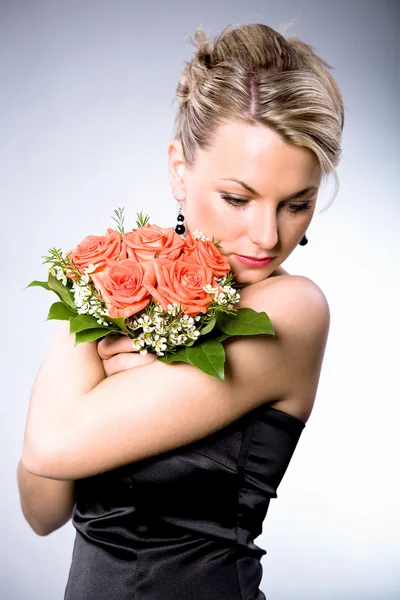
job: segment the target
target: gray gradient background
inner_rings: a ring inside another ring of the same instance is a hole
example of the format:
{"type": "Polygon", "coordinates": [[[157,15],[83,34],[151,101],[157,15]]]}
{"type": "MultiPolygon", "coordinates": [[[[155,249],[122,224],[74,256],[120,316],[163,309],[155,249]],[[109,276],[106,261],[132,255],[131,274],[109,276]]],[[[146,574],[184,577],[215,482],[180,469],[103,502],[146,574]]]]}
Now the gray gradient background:
{"type": "MultiPolygon", "coordinates": [[[[2,314],[3,328],[0,439],[2,443],[0,513],[1,518],[0,597],[5,600],[61,600],[68,575],[75,531],[71,522],[47,537],[36,536],[21,514],[16,479],[31,386],[57,323],[44,322],[52,297],[42,289],[21,290],[29,281],[47,277],[40,258],[54,245],[68,250],[88,233],[99,234],[114,223],[111,219],[115,207],[126,206],[126,224],[133,224],[137,209],[143,208],[165,227],[175,223],[176,209],[167,177],[167,145],[172,135],[174,91],[180,72],[194,49],[186,40],[200,24],[212,35],[229,23],[263,22],[275,28],[295,18],[296,22],[288,31],[312,44],[333,67],[347,106],[339,195],[326,213],[315,216],[308,233],[309,245],[297,249],[283,266],[290,272],[310,276],[323,290],[331,306],[331,328],[315,408],[256,542],[268,551],[262,562],[264,573],[261,587],[269,600],[393,600],[400,597],[399,438],[399,219],[399,3],[386,1],[333,2],[309,1],[160,1],[71,2],[14,0],[0,2],[0,150],[2,314]]],[[[330,187],[321,192],[320,209],[327,203],[330,187]]]]}

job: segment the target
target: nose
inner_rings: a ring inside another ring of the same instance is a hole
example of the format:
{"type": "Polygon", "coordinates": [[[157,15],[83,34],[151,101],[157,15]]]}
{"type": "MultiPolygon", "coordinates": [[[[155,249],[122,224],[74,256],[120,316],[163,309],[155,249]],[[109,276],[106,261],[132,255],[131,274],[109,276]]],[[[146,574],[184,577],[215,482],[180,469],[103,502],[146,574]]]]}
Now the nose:
{"type": "Polygon", "coordinates": [[[248,232],[250,240],[255,244],[266,250],[271,250],[278,244],[278,231],[276,214],[274,210],[265,211],[261,214],[254,214],[252,220],[249,226],[249,232],[248,232]]]}

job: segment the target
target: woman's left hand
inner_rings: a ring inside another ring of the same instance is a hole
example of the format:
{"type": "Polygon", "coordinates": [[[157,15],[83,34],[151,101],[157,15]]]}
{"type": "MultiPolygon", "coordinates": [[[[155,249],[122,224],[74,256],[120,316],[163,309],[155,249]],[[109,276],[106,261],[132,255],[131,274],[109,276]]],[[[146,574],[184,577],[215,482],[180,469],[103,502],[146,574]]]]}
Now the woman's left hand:
{"type": "Polygon", "coordinates": [[[148,353],[142,356],[139,351],[133,349],[133,340],[125,335],[108,335],[98,342],[97,349],[99,355],[102,361],[106,377],[132,368],[150,363],[157,359],[156,353],[148,353]]]}

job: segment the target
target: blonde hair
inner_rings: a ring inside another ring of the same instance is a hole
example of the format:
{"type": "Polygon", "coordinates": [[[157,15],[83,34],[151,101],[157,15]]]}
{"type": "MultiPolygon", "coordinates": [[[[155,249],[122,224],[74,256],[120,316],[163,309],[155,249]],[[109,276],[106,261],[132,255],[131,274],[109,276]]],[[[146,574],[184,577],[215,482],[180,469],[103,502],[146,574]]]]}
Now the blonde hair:
{"type": "Polygon", "coordinates": [[[335,168],[339,163],[341,152],[341,138],[344,122],[344,108],[342,96],[335,80],[328,70],[333,68],[315,53],[313,48],[296,37],[287,38],[265,24],[247,24],[236,26],[228,25],[221,33],[213,38],[208,38],[201,26],[197,28],[192,43],[198,48],[194,56],[185,66],[176,89],[176,98],[179,104],[174,125],[174,138],[181,141],[185,160],[189,168],[194,167],[197,148],[209,149],[219,126],[232,119],[238,119],[247,123],[264,125],[276,131],[288,143],[307,148],[317,157],[323,179],[333,172],[335,180],[335,195],[323,211],[332,203],[337,194],[339,183],[335,168]]]}

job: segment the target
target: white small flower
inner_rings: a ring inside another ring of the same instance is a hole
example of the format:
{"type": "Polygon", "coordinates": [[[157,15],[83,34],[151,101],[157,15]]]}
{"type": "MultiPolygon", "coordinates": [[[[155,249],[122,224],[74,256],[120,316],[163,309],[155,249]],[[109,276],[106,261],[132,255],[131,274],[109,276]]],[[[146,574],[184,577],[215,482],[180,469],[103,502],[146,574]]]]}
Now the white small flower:
{"type": "Polygon", "coordinates": [[[200,239],[201,241],[205,241],[209,240],[209,238],[205,236],[206,235],[201,232],[202,231],[196,230],[192,233],[192,237],[196,239],[200,239]]]}
{"type": "Polygon", "coordinates": [[[217,292],[219,288],[218,287],[214,287],[209,284],[207,284],[207,285],[203,287],[203,290],[210,294],[213,294],[217,292]]]}
{"type": "Polygon", "coordinates": [[[97,267],[93,264],[91,263],[87,266],[89,267],[84,268],[84,272],[85,274],[92,273],[96,268],[97,267]]]}
{"type": "Polygon", "coordinates": [[[179,310],[179,304],[177,303],[172,304],[168,304],[167,307],[168,310],[167,311],[170,315],[175,316],[178,314],[179,310]]]}

